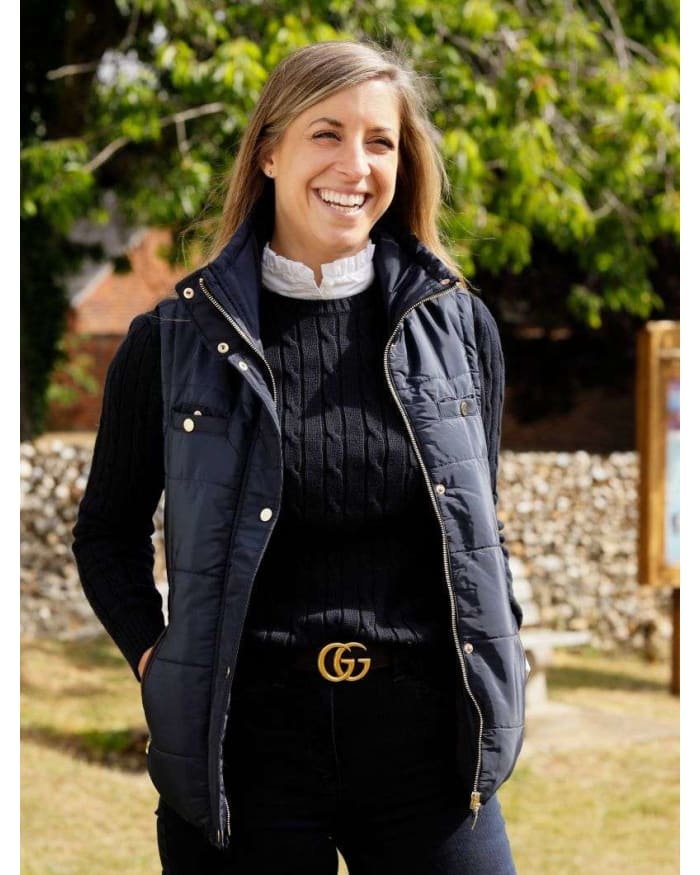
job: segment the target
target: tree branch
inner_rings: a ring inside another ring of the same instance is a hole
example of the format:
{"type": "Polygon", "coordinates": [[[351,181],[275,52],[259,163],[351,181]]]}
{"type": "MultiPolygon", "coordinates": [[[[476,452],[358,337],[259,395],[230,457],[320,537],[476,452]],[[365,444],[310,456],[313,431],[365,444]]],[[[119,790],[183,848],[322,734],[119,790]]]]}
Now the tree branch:
{"type": "Polygon", "coordinates": [[[140,11],[138,5],[134,5],[126,32],[123,39],[119,44],[117,51],[122,52],[130,46],[133,41],[139,23],[140,11]]]}
{"type": "Polygon", "coordinates": [[[227,104],[220,102],[214,102],[190,109],[182,111],[166,117],[160,120],[161,127],[181,121],[184,122],[206,115],[214,114],[223,111],[227,108],[227,104]]]}
{"type": "Polygon", "coordinates": [[[181,155],[187,155],[189,148],[189,144],[187,140],[187,135],[185,122],[181,119],[177,119],[175,123],[177,137],[178,147],[181,155]]]}
{"type": "Polygon", "coordinates": [[[593,162],[597,156],[594,149],[584,142],[574,124],[562,115],[554,104],[550,102],[545,105],[543,112],[543,119],[552,129],[554,133],[559,135],[560,139],[555,138],[559,146],[567,150],[570,154],[570,160],[579,174],[585,179],[591,179],[591,174],[587,167],[575,159],[579,155],[586,161],[593,162]]]}
{"type": "Polygon", "coordinates": [[[92,172],[109,160],[114,153],[125,146],[129,142],[129,138],[122,136],[113,141],[104,148],[85,165],[83,169],[88,172],[92,172]]]}
{"type": "MultiPolygon", "coordinates": [[[[174,124],[179,126],[192,119],[224,111],[227,105],[219,101],[179,112],[158,120],[161,128],[174,124]]],[[[105,147],[86,164],[83,169],[88,172],[92,172],[108,161],[114,153],[125,146],[130,142],[130,138],[123,136],[114,140],[105,147]]],[[[178,139],[183,129],[181,127],[178,131],[178,139]]]]}
{"type": "Polygon", "coordinates": [[[523,29],[519,30],[513,30],[506,26],[502,26],[494,37],[487,35],[483,38],[486,40],[494,40],[501,42],[509,51],[513,52],[517,51],[519,40],[523,37],[527,35],[527,31],[523,29]]]}
{"type": "MultiPolygon", "coordinates": [[[[460,35],[446,32],[444,36],[445,41],[472,58],[476,59],[477,65],[471,64],[472,67],[477,66],[478,72],[488,75],[492,74],[498,77],[502,74],[502,70],[497,61],[491,53],[478,48],[474,42],[460,35]]],[[[463,58],[465,61],[470,59],[463,58]]]]}
{"type": "Polygon", "coordinates": [[[100,61],[87,62],[67,65],[51,70],[46,73],[46,78],[50,80],[54,80],[66,77],[95,71],[98,68],[100,61]]]}
{"type": "Polygon", "coordinates": [[[631,51],[643,57],[646,61],[655,66],[659,66],[661,63],[660,59],[650,50],[645,46],[638,42],[626,36],[626,44],[631,51]]]}
{"type": "Polygon", "coordinates": [[[627,50],[627,39],[616,11],[610,0],[597,0],[607,16],[613,29],[612,40],[613,47],[617,57],[620,68],[625,71],[629,68],[630,60],[627,50]]]}
{"type": "MultiPolygon", "coordinates": [[[[71,76],[78,75],[95,71],[101,63],[101,60],[66,65],[47,72],[46,78],[50,80],[54,80],[71,76]]],[[[132,43],[138,26],[140,11],[136,5],[132,11],[129,23],[124,37],[115,51],[123,53],[132,43]]]]}
{"type": "Polygon", "coordinates": [[[628,241],[633,242],[633,236],[631,225],[638,218],[637,214],[621,201],[611,190],[606,188],[602,193],[604,204],[592,212],[593,219],[598,219],[603,218],[613,212],[617,213],[620,217],[622,221],[622,226],[628,241]]]}

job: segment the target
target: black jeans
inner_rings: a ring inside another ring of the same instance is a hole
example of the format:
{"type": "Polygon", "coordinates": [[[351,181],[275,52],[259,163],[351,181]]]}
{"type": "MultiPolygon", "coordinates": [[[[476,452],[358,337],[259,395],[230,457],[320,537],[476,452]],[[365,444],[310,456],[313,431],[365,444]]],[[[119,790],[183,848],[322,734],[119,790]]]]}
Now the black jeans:
{"type": "Polygon", "coordinates": [[[338,847],[353,875],[516,875],[497,796],[482,807],[474,830],[468,791],[458,785],[454,760],[454,660],[450,655],[426,660],[418,651],[384,668],[372,668],[360,681],[331,683],[316,672],[291,671],[249,658],[236,671],[224,760],[224,774],[231,801],[231,846],[220,852],[161,800],[157,810],[157,836],[164,875],[336,875],[338,847]]]}

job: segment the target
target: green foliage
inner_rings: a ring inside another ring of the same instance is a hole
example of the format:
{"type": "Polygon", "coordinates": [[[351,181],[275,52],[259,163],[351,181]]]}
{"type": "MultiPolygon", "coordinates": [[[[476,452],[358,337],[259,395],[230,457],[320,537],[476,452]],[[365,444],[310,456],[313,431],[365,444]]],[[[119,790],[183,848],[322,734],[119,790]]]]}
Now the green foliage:
{"type": "Polygon", "coordinates": [[[66,242],[57,230],[39,216],[22,220],[20,231],[21,243],[21,294],[20,327],[22,404],[21,411],[21,439],[27,439],[42,430],[46,413],[46,401],[51,373],[59,356],[59,348],[66,321],[65,293],[62,283],[62,272],[78,267],[80,255],[77,247],[66,242]]]}
{"type": "MultiPolygon", "coordinates": [[[[130,221],[184,228],[207,207],[213,187],[227,172],[251,110],[272,67],[293,49],[319,40],[370,37],[382,45],[401,49],[430,87],[433,115],[452,184],[442,225],[466,274],[515,274],[530,268],[538,240],[570,259],[570,288],[556,291],[572,318],[596,328],[609,312],[622,311],[647,319],[662,302],[652,284],[654,241],[679,238],[679,12],[677,0],[381,0],[299,0],[231,2],[217,0],[117,0],[124,24],[89,80],[80,125],[59,137],[36,134],[24,137],[22,153],[22,216],[38,216],[62,236],[75,218],[98,211],[101,192],[114,189],[130,221]]],[[[68,93],[69,76],[56,82],[54,99],[68,93]]]]}
{"type": "Polygon", "coordinates": [[[94,362],[93,356],[81,349],[81,344],[86,340],[86,335],[63,335],[57,347],[58,354],[47,392],[47,400],[61,407],[69,407],[80,399],[84,394],[96,394],[100,388],[92,373],[94,362]]]}
{"type": "Polygon", "coordinates": [[[91,206],[95,178],[85,167],[88,146],[81,140],[77,138],[36,143],[25,147],[21,154],[21,185],[22,191],[21,218],[26,219],[41,215],[58,233],[67,234],[76,219],[83,215],[85,209],[91,206]]]}

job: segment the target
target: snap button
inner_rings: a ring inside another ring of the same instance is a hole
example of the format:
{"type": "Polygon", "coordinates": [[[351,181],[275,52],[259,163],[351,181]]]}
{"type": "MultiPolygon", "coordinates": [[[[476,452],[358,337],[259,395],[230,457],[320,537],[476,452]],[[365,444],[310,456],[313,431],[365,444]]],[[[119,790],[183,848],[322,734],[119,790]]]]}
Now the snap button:
{"type": "Polygon", "coordinates": [[[460,412],[462,416],[464,416],[468,415],[469,409],[469,405],[467,401],[463,399],[460,403],[460,412]]]}
{"type": "Polygon", "coordinates": [[[273,514],[271,508],[263,508],[260,513],[260,521],[266,522],[271,519],[273,514]]]}
{"type": "Polygon", "coordinates": [[[469,642],[467,642],[464,646],[464,652],[468,654],[472,654],[474,647],[472,646],[474,645],[469,642]]]}
{"type": "Polygon", "coordinates": [[[194,290],[190,287],[186,287],[183,292],[183,296],[187,299],[190,299],[194,297],[194,290]]]}
{"type": "Polygon", "coordinates": [[[248,365],[246,361],[242,359],[239,363],[239,368],[244,371],[248,370],[248,365]]]}
{"type": "Polygon", "coordinates": [[[444,485],[440,483],[436,485],[435,490],[437,494],[442,495],[445,493],[446,489],[444,485]]]}
{"type": "Polygon", "coordinates": [[[191,432],[194,430],[195,426],[194,420],[188,417],[183,422],[183,427],[186,432],[191,432]]]}
{"type": "Polygon", "coordinates": [[[229,346],[226,342],[222,342],[218,344],[217,349],[219,353],[224,354],[228,352],[229,350],[229,346]]]}

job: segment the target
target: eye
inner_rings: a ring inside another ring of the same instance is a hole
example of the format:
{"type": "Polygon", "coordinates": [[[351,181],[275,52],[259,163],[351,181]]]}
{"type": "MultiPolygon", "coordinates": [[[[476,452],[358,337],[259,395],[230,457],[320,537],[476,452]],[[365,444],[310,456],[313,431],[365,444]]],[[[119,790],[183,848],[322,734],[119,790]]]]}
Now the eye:
{"type": "Polygon", "coordinates": [[[323,131],[314,134],[312,139],[317,139],[321,138],[332,137],[336,139],[339,139],[338,135],[332,131],[323,131]]]}
{"type": "Polygon", "coordinates": [[[377,140],[373,141],[373,144],[382,146],[389,149],[394,149],[394,145],[391,141],[382,138],[377,140]]]}

